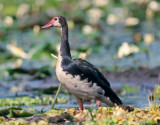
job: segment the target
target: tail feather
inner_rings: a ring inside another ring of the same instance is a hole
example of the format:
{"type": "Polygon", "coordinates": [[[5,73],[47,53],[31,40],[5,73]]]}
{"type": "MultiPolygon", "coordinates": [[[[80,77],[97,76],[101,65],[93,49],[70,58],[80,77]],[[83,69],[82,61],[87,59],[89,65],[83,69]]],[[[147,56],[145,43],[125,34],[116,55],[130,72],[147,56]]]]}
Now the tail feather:
{"type": "Polygon", "coordinates": [[[113,103],[118,105],[122,105],[122,102],[115,92],[110,88],[111,89],[107,89],[106,94],[105,92],[106,96],[108,96],[113,103]]]}

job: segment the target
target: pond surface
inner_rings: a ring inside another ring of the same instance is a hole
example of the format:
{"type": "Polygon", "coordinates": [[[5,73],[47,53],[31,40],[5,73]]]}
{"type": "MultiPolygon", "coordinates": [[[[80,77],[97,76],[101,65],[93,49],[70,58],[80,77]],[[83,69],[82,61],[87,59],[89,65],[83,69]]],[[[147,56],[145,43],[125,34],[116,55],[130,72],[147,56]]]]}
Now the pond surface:
{"type": "MultiPolygon", "coordinates": [[[[119,95],[119,96],[125,105],[127,105],[138,108],[144,108],[149,106],[149,104],[148,97],[152,94],[148,91],[150,91],[154,88],[153,87],[150,83],[147,87],[147,85],[136,86],[137,87],[135,88],[139,90],[132,90],[130,93],[126,93],[124,89],[123,91],[124,88],[121,87],[124,85],[116,83],[111,87],[115,90],[117,89],[115,88],[122,89],[119,95]]],[[[33,91],[33,89],[29,91],[22,91],[23,89],[21,91],[17,92],[18,91],[18,87],[19,89],[18,84],[15,88],[17,87],[17,90],[15,91],[14,92],[11,88],[10,90],[9,87],[12,88],[14,84],[7,84],[7,86],[2,86],[0,89],[0,95],[1,99],[4,98],[14,98],[26,96],[33,97],[33,98],[37,96],[43,97],[52,96],[54,97],[54,94],[47,95],[37,91],[33,91]]],[[[61,93],[60,92],[59,97],[63,97],[67,98],[68,102],[66,103],[57,103],[55,104],[55,108],[60,109],[73,108],[78,108],[78,105],[75,99],[72,95],[68,94],[61,93]]],[[[51,105],[52,104],[43,104],[41,105],[37,105],[23,106],[19,106],[22,107],[24,109],[28,109],[32,108],[38,111],[44,110],[42,111],[47,111],[50,109],[51,105]]],[[[97,108],[95,102],[93,101],[89,101],[84,103],[84,107],[87,108],[97,108]]],[[[36,82],[34,82],[31,84],[28,85],[30,85],[34,88],[34,87],[36,88],[37,87],[36,82]],[[33,84],[34,84],[33,86],[31,85],[33,84]]],[[[0,111],[2,109],[8,108],[8,106],[4,107],[0,107],[0,111]]],[[[47,84],[46,87],[44,84],[43,88],[45,88],[51,86],[47,84]]],[[[132,83],[132,85],[131,87],[135,87],[136,84],[132,83]]],[[[102,106],[107,106],[104,104],[102,104],[102,106]]],[[[157,102],[157,104],[160,104],[160,102],[157,102]]],[[[154,103],[153,101],[149,103],[154,103]]],[[[128,84],[129,87],[131,86],[128,84]]],[[[127,88],[127,89],[131,89],[129,88],[127,88]]],[[[64,91],[63,89],[62,91],[64,91]]]]}

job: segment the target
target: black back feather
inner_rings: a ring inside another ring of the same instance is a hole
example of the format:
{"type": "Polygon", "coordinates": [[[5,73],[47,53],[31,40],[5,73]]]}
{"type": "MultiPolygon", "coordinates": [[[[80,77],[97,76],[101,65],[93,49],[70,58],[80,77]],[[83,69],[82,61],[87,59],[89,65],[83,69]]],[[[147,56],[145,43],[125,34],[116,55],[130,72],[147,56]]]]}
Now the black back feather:
{"type": "Polygon", "coordinates": [[[90,82],[93,83],[89,86],[91,86],[95,83],[102,88],[105,92],[105,96],[110,98],[110,99],[112,102],[117,104],[118,105],[122,104],[122,102],[114,91],[111,89],[110,84],[107,79],[103,76],[104,75],[100,73],[98,69],[96,69],[93,65],[86,61],[81,59],[76,59],[72,60],[72,59],[67,57],[63,57],[63,59],[62,64],[63,70],[67,72],[75,77],[77,75],[79,75],[81,80],[83,80],[87,79],[89,83],[90,82]]]}

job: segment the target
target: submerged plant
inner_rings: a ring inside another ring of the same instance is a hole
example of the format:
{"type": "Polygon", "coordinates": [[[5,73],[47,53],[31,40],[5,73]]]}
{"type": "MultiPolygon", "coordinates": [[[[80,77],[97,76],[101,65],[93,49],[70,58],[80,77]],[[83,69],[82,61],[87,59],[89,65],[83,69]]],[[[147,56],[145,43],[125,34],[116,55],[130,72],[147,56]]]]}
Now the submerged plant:
{"type": "MultiPolygon", "coordinates": [[[[14,106],[27,105],[25,106],[34,105],[38,105],[47,104],[51,104],[53,100],[53,97],[52,96],[44,97],[37,97],[33,98],[26,96],[26,97],[10,98],[8,98],[0,99],[0,106],[14,106]]],[[[58,97],[57,102],[58,103],[64,103],[68,102],[68,99],[64,97],[58,97]]]]}

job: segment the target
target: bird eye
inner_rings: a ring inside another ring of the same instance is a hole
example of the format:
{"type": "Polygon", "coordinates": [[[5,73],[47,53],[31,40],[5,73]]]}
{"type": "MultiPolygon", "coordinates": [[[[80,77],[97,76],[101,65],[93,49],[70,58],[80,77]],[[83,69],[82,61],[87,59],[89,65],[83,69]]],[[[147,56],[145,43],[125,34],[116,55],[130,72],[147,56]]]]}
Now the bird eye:
{"type": "Polygon", "coordinates": [[[57,18],[54,19],[57,20],[57,18]]]}

